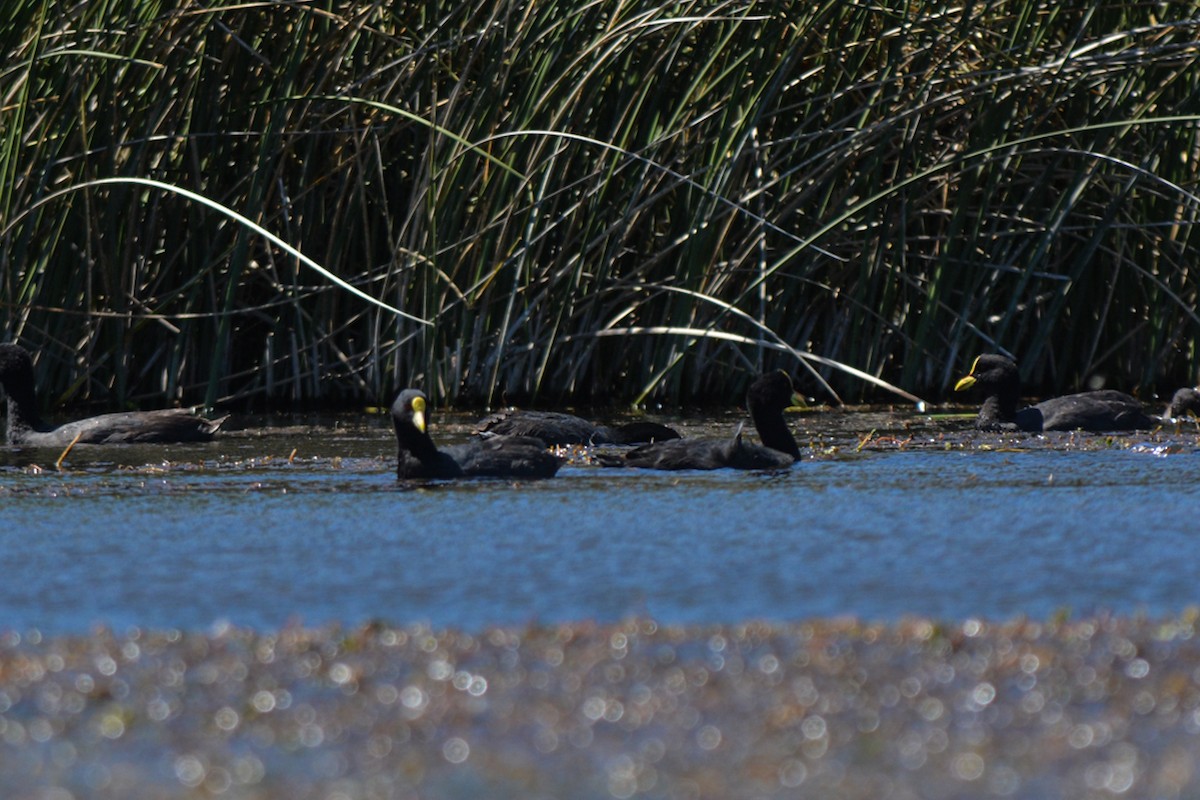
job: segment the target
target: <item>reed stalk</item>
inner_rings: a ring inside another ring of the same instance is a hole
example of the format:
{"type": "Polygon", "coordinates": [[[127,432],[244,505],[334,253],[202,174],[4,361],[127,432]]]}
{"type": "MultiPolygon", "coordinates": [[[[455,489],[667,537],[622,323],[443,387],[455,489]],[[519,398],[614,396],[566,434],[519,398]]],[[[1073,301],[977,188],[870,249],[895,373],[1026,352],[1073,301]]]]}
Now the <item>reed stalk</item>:
{"type": "Polygon", "coordinates": [[[1042,6],[993,0],[953,8],[907,3],[576,3],[479,0],[406,3],[9,0],[0,25],[0,330],[38,352],[38,380],[53,404],[359,405],[386,400],[401,385],[420,385],[441,403],[735,403],[756,370],[784,366],[814,395],[827,400],[941,398],[978,352],[1015,354],[1033,392],[1105,384],[1150,394],[1196,381],[1199,335],[1194,227],[1200,210],[1200,26],[1191,3],[1068,2],[1042,6]]]}

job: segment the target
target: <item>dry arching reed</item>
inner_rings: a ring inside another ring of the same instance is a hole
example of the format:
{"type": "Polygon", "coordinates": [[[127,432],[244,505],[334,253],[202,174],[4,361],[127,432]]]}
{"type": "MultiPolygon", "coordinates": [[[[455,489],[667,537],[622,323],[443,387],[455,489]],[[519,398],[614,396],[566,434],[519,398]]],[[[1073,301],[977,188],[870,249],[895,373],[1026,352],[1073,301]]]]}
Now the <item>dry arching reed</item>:
{"type": "Polygon", "coordinates": [[[1193,382],[1200,331],[1195,283],[1200,31],[1192,3],[978,3],[949,9],[909,3],[524,3],[490,0],[412,4],[323,2],[10,2],[0,26],[5,68],[0,73],[0,334],[39,350],[39,381],[57,402],[360,403],[419,382],[435,399],[469,403],[514,400],[605,402],[736,399],[756,368],[781,365],[801,376],[809,393],[853,399],[887,393],[872,377],[922,396],[938,396],[976,352],[1003,349],[1020,356],[1030,387],[1059,389],[1098,375],[1140,389],[1193,382]]]}

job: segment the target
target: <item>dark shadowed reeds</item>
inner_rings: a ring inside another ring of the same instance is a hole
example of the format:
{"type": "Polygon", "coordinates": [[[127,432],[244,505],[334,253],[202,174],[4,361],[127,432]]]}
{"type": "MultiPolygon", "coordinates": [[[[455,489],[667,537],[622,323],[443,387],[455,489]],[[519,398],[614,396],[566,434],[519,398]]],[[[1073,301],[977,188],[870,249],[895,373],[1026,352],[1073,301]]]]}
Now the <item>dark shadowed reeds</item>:
{"type": "Polygon", "coordinates": [[[436,401],[682,401],[739,397],[752,374],[769,365],[789,368],[814,395],[879,396],[878,379],[922,395],[939,396],[976,353],[1001,349],[1019,356],[1029,387],[1066,388],[1101,375],[1128,388],[1193,383],[1200,332],[1195,274],[1200,105],[1200,31],[1192,3],[979,3],[944,11],[910,3],[519,3],[489,0],[420,3],[75,1],[10,0],[0,26],[5,65],[0,75],[0,330],[39,352],[39,382],[60,402],[180,401],[338,404],[387,399],[394,385],[422,385],[436,401]]]}

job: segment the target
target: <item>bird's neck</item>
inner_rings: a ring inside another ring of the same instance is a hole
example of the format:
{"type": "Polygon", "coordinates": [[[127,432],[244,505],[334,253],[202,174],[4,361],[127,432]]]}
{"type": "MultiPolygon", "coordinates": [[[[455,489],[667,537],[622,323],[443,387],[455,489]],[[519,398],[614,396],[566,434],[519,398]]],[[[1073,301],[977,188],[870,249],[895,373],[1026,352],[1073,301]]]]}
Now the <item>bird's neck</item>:
{"type": "Polygon", "coordinates": [[[7,393],[7,430],[11,439],[11,434],[15,431],[45,431],[51,428],[38,416],[36,398],[31,390],[19,388],[7,393]]]}
{"type": "Polygon", "coordinates": [[[750,414],[761,441],[766,446],[789,455],[796,459],[800,459],[800,452],[797,444],[784,418],[779,412],[752,408],[750,414]]]}
{"type": "Polygon", "coordinates": [[[1010,422],[1015,419],[1017,410],[1018,398],[1016,393],[1004,391],[987,397],[982,402],[979,413],[979,419],[986,422],[1010,422]]]}
{"type": "Polygon", "coordinates": [[[423,463],[431,463],[437,460],[438,454],[437,448],[428,434],[421,432],[415,429],[398,431],[398,440],[401,453],[407,452],[423,463]]]}

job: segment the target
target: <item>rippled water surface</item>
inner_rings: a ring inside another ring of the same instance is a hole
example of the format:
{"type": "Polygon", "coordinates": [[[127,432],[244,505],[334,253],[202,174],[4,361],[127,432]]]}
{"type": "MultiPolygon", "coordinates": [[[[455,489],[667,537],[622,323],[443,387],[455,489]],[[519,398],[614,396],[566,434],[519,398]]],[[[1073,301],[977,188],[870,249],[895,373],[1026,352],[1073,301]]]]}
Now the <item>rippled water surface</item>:
{"type": "MultiPolygon", "coordinates": [[[[1194,566],[1199,557],[1200,458],[1194,429],[1118,438],[1028,437],[1015,441],[963,431],[963,426],[883,416],[795,420],[806,459],[787,473],[659,473],[598,468],[577,457],[553,480],[516,485],[500,480],[404,487],[394,479],[391,432],[381,424],[279,428],[241,432],[201,447],[79,449],[55,472],[56,453],[0,450],[0,619],[5,627],[60,633],[83,632],[95,624],[196,629],[221,621],[256,627],[375,620],[477,629],[494,624],[616,619],[647,615],[665,623],[795,619],[843,615],[890,621],[907,615],[1000,618],[1109,610],[1172,613],[1200,601],[1194,566]]],[[[461,429],[447,422],[442,436],[461,436],[461,429]]]]}

